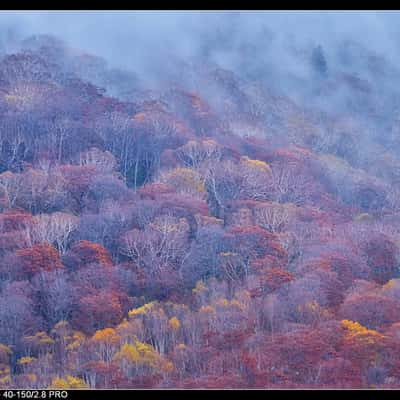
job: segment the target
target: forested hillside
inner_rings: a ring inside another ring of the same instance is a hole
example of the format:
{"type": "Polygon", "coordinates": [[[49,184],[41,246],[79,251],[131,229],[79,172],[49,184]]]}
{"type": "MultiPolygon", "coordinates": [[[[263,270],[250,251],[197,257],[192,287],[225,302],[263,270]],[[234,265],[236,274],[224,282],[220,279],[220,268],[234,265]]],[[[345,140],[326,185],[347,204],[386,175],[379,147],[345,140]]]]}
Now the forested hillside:
{"type": "MultiPolygon", "coordinates": [[[[56,37],[38,35],[21,40],[14,51],[1,50],[0,69],[0,388],[400,388],[400,165],[399,72],[391,62],[353,42],[343,42],[337,50],[338,62],[330,66],[322,46],[294,49],[292,55],[309,67],[308,83],[280,72],[261,74],[248,66],[237,72],[207,61],[207,49],[195,60],[173,60],[175,74],[166,74],[156,88],[136,73],[109,67],[105,59],[71,47],[56,37]]],[[[242,49],[245,59],[251,59],[253,47],[242,49]]]]}

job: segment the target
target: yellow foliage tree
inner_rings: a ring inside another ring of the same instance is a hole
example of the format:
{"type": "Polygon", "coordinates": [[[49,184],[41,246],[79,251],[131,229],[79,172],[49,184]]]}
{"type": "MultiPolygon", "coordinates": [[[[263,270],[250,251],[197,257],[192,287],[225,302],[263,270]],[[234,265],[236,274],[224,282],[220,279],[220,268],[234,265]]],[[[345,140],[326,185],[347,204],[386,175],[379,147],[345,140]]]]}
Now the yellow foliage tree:
{"type": "Polygon", "coordinates": [[[161,174],[159,179],[161,183],[165,183],[172,186],[176,189],[178,193],[189,194],[200,198],[204,198],[206,191],[204,180],[200,174],[194,170],[189,168],[178,167],[171,170],[165,172],[161,174]]]}
{"type": "Polygon", "coordinates": [[[114,359],[117,361],[124,361],[130,364],[135,364],[136,367],[146,367],[154,369],[161,365],[162,360],[160,356],[150,344],[145,343],[135,340],[135,343],[127,343],[122,346],[119,352],[115,355],[114,359]]]}
{"type": "Polygon", "coordinates": [[[49,351],[49,349],[55,342],[52,338],[48,336],[46,332],[42,331],[35,333],[35,335],[31,336],[27,336],[23,339],[25,343],[39,350],[40,353],[44,353],[49,351]]]}
{"type": "Polygon", "coordinates": [[[164,359],[159,355],[151,345],[135,339],[135,343],[127,343],[122,346],[119,352],[115,355],[114,360],[122,362],[122,368],[126,370],[133,368],[137,373],[141,371],[152,370],[156,370],[165,373],[169,373],[174,370],[174,366],[172,362],[164,359]]]}
{"type": "Polygon", "coordinates": [[[374,330],[369,329],[360,324],[360,323],[349,320],[342,320],[341,323],[347,329],[347,334],[346,338],[349,340],[353,340],[362,341],[368,344],[375,344],[379,340],[383,338],[383,335],[378,332],[374,330]]]}
{"type": "Polygon", "coordinates": [[[37,361],[38,360],[34,357],[25,356],[27,357],[23,357],[18,360],[17,363],[21,368],[25,374],[29,372],[32,372],[32,368],[35,368],[35,361],[37,361]]]}
{"type": "Polygon", "coordinates": [[[174,331],[178,331],[181,325],[179,319],[175,317],[173,317],[169,319],[169,325],[174,331]]]}
{"type": "Polygon", "coordinates": [[[116,360],[126,360],[131,363],[138,363],[140,358],[140,355],[135,345],[126,343],[121,347],[120,351],[116,354],[115,359],[116,360]]]}
{"type": "Polygon", "coordinates": [[[241,159],[241,161],[245,166],[257,169],[263,170],[266,172],[271,173],[272,171],[269,165],[265,162],[260,160],[252,159],[246,156],[242,156],[241,159]]]}
{"type": "Polygon", "coordinates": [[[345,341],[347,350],[351,359],[359,360],[360,364],[365,368],[372,365],[379,363],[381,358],[381,353],[384,336],[375,330],[369,329],[361,325],[360,323],[349,320],[342,320],[341,323],[346,329],[345,341]]]}
{"type": "Polygon", "coordinates": [[[96,346],[103,361],[110,362],[116,350],[118,344],[121,338],[113,328],[106,328],[101,330],[96,331],[92,338],[92,341],[96,346]]]}
{"type": "Polygon", "coordinates": [[[128,313],[129,317],[135,317],[139,315],[144,315],[148,313],[156,304],[156,302],[152,302],[145,304],[138,308],[130,310],[128,313]]]}
{"type": "Polygon", "coordinates": [[[69,375],[65,378],[54,378],[49,388],[50,389],[84,389],[89,387],[85,382],[85,381],[80,378],[73,376],[69,375]]]}
{"type": "Polygon", "coordinates": [[[70,342],[67,347],[67,349],[72,350],[74,350],[80,347],[83,342],[84,342],[86,338],[84,334],[82,332],[76,331],[74,332],[73,332],[71,336],[68,338],[70,342]]]}
{"type": "Polygon", "coordinates": [[[18,360],[18,364],[22,365],[26,365],[30,364],[36,360],[36,358],[32,357],[23,357],[18,360]]]}
{"type": "Polygon", "coordinates": [[[120,338],[119,336],[113,328],[107,328],[100,330],[96,331],[92,338],[93,341],[97,342],[112,343],[116,343],[118,342],[120,338]]]}

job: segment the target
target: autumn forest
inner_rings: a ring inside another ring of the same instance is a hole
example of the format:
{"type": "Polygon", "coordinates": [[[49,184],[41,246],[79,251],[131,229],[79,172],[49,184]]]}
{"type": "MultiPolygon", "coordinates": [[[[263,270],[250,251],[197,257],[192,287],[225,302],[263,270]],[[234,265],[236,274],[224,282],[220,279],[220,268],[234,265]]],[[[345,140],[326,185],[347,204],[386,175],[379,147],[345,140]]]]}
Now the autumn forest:
{"type": "MultiPolygon", "coordinates": [[[[250,44],[232,50],[248,62],[228,67],[210,59],[216,45],[212,42],[192,59],[170,59],[174,73],[166,73],[156,85],[132,70],[112,67],[104,58],[74,46],[53,35],[33,35],[20,38],[5,33],[0,50],[0,388],[400,388],[400,92],[394,83],[400,80],[400,71],[388,57],[351,40],[336,45],[334,63],[331,49],[319,44],[287,47],[288,54],[308,71],[299,77],[260,63],[258,46],[250,44]]],[[[217,43],[229,43],[221,36],[217,43]]]]}

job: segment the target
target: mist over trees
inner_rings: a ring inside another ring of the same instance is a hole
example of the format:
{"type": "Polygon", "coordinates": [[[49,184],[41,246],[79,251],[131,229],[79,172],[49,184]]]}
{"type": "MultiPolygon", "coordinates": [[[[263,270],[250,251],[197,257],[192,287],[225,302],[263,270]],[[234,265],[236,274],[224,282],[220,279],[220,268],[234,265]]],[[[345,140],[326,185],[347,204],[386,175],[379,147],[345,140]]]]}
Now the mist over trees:
{"type": "Polygon", "coordinates": [[[148,48],[148,58],[166,61],[146,74],[138,58],[138,68],[85,50],[60,35],[23,32],[15,24],[0,32],[0,388],[400,388],[400,310],[400,189],[399,72],[395,54],[381,52],[346,27],[347,37],[337,41],[315,36],[318,25],[308,32],[312,40],[298,40],[279,31],[273,22],[262,24],[262,15],[254,16],[254,30],[244,23],[241,14],[225,17],[209,16],[216,23],[224,20],[214,38],[206,35],[196,23],[187,42],[178,38],[167,16],[159,16],[160,28],[177,40],[176,48],[148,48]],[[188,52],[190,39],[197,37],[196,52],[188,52]]]}

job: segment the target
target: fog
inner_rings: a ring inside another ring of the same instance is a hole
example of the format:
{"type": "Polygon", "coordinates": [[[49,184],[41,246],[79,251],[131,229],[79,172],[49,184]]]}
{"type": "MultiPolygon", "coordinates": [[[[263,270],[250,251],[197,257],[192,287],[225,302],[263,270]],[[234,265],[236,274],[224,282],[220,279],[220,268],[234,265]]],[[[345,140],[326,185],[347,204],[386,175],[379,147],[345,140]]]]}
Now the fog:
{"type": "Polygon", "coordinates": [[[332,58],[334,47],[343,40],[351,39],[356,41],[379,54],[384,54],[395,62],[399,56],[399,12],[291,12],[287,11],[255,12],[222,12],[116,11],[70,11],[32,12],[1,12],[0,21],[3,33],[12,28],[22,36],[47,33],[55,35],[63,39],[71,46],[105,57],[110,65],[144,71],[154,68],[154,64],[165,63],[165,57],[177,57],[186,58],[196,56],[206,51],[209,57],[226,67],[234,67],[241,55],[239,50],[245,45],[251,45],[259,51],[254,57],[263,59],[267,54],[276,59],[270,60],[285,68],[292,68],[285,61],[283,50],[288,45],[299,47],[320,44],[324,47],[328,58],[332,58]]]}
{"type": "MultiPolygon", "coordinates": [[[[335,113],[351,110],[360,113],[363,120],[370,103],[378,110],[380,125],[375,130],[381,130],[390,127],[393,114],[397,112],[399,98],[395,84],[400,78],[400,71],[397,67],[400,62],[400,13],[396,11],[297,12],[283,11],[256,12],[144,11],[91,11],[13,12],[0,12],[0,32],[3,51],[10,52],[15,51],[20,39],[37,34],[50,34],[62,39],[71,48],[105,58],[110,68],[120,68],[135,72],[148,88],[154,89],[163,81],[174,81],[184,84],[187,78],[178,67],[187,62],[194,66],[215,65],[235,72],[238,77],[260,81],[267,87],[289,97],[299,103],[335,113]],[[362,91],[354,91],[346,84],[340,86],[335,79],[343,73],[362,79],[361,83],[373,89],[373,95],[365,97],[362,91]],[[324,75],[319,76],[311,62],[314,50],[320,45],[326,65],[324,75]],[[325,94],[328,85],[329,97],[325,94]]],[[[203,87],[202,96],[207,89],[210,98],[219,94],[203,87]]]]}

